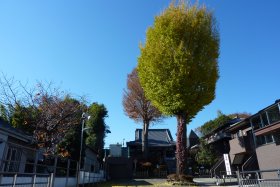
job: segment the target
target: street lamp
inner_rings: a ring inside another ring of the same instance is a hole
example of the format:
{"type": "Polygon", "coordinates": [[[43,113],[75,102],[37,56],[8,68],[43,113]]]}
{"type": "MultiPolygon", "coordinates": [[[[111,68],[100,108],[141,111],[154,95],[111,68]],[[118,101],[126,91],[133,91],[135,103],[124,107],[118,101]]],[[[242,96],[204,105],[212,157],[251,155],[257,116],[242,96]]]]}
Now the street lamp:
{"type": "Polygon", "coordinates": [[[86,128],[84,127],[85,123],[85,121],[90,119],[90,117],[87,113],[83,113],[82,116],[82,126],[81,133],[80,148],[79,158],[78,167],[78,174],[77,187],[79,186],[80,179],[81,163],[82,152],[83,146],[83,134],[84,130],[90,129],[88,127],[86,128]]]}

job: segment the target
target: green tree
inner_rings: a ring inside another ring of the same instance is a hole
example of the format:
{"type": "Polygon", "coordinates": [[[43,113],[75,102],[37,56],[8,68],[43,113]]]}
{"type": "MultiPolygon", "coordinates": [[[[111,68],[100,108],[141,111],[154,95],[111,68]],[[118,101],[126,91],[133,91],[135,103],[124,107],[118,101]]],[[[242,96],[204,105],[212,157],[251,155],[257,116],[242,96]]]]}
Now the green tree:
{"type": "Polygon", "coordinates": [[[38,116],[38,112],[37,108],[32,108],[34,107],[28,106],[26,107],[20,104],[15,104],[11,112],[11,123],[13,127],[21,129],[27,132],[32,134],[36,127],[36,120],[38,116]]]}
{"type": "Polygon", "coordinates": [[[199,150],[196,155],[196,162],[200,165],[211,167],[217,160],[217,156],[216,158],[214,151],[211,146],[212,145],[208,145],[204,139],[200,139],[200,145],[199,150]]]}
{"type": "Polygon", "coordinates": [[[191,6],[182,2],[177,5],[172,4],[164,11],[160,15],[155,17],[154,25],[148,28],[146,36],[146,41],[144,45],[140,47],[141,53],[138,59],[138,72],[141,84],[147,97],[152,103],[156,107],[164,114],[169,115],[175,115],[177,119],[177,143],[176,147],[177,167],[176,174],[183,174],[186,167],[186,124],[190,122],[194,116],[215,98],[215,92],[216,82],[218,78],[218,66],[217,61],[219,54],[219,36],[215,20],[212,13],[208,11],[205,7],[200,8],[199,5],[191,6]]]}
{"type": "Polygon", "coordinates": [[[220,126],[224,125],[225,124],[231,120],[237,117],[240,118],[246,118],[250,116],[250,114],[245,112],[241,113],[235,113],[227,115],[222,113],[219,109],[217,112],[217,117],[215,119],[211,120],[208,121],[201,126],[196,129],[196,132],[200,132],[198,133],[202,136],[204,136],[210,133],[214,130],[220,126]]]}
{"type": "Polygon", "coordinates": [[[143,156],[146,160],[148,157],[148,131],[150,124],[160,121],[162,119],[162,115],[157,108],[154,107],[149,100],[145,97],[143,89],[140,84],[137,71],[134,69],[131,74],[128,75],[127,80],[127,90],[124,91],[123,101],[123,105],[125,113],[127,116],[137,122],[139,122],[143,124],[142,138],[142,150],[143,156]]]}
{"type": "MultiPolygon", "coordinates": [[[[62,140],[57,146],[56,154],[61,156],[62,157],[67,157],[78,161],[79,159],[79,153],[78,155],[80,149],[81,133],[81,125],[77,125],[70,129],[69,129],[62,140]]],[[[84,155],[84,151],[85,149],[82,150],[82,155],[84,155]]]]}
{"type": "Polygon", "coordinates": [[[197,128],[197,131],[200,132],[201,135],[204,136],[208,134],[214,130],[215,129],[222,125],[223,125],[232,119],[230,116],[224,114],[220,111],[217,112],[217,117],[215,119],[211,120],[208,121],[201,126],[202,127],[197,128]]]}
{"type": "Polygon", "coordinates": [[[9,117],[8,112],[6,108],[3,104],[0,104],[0,119],[1,119],[6,122],[9,122],[9,117]]]}
{"type": "Polygon", "coordinates": [[[103,156],[103,148],[105,143],[104,140],[106,133],[110,132],[108,127],[105,122],[105,118],[108,117],[108,112],[106,108],[103,104],[93,103],[88,108],[88,114],[92,117],[87,121],[86,125],[89,129],[87,130],[86,145],[88,146],[97,152],[99,160],[101,160],[103,156]]]}

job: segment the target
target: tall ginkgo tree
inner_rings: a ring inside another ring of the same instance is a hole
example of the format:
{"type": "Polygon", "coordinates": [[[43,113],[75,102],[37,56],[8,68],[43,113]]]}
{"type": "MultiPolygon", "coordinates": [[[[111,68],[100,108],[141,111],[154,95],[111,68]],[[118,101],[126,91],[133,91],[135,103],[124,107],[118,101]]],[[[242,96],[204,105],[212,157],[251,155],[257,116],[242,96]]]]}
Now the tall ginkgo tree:
{"type": "Polygon", "coordinates": [[[144,89],[145,95],[163,114],[176,116],[177,120],[177,143],[176,141],[177,174],[183,174],[186,167],[186,126],[198,112],[211,102],[215,97],[215,89],[217,80],[219,76],[218,71],[219,41],[219,35],[215,19],[212,12],[203,7],[199,7],[199,5],[190,5],[181,1],[177,5],[173,3],[158,16],[155,17],[154,24],[148,28],[146,35],[146,42],[140,47],[141,53],[138,59],[138,65],[137,69],[141,85],[144,89]]]}
{"type": "Polygon", "coordinates": [[[127,80],[127,88],[124,92],[123,99],[123,103],[124,111],[127,116],[135,121],[143,124],[142,141],[142,150],[144,158],[148,158],[148,130],[151,123],[158,122],[161,118],[162,120],[162,115],[157,108],[154,107],[149,100],[145,97],[143,89],[140,84],[137,71],[134,69],[131,74],[128,75],[127,80]]]}

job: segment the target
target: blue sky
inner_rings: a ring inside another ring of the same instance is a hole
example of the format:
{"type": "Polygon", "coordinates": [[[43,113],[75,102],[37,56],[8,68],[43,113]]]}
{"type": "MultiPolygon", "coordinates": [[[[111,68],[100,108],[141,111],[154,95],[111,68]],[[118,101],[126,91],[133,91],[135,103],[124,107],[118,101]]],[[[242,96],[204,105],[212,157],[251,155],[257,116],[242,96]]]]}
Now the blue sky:
{"type": "MultiPolygon", "coordinates": [[[[23,82],[28,82],[32,84],[37,81],[51,81],[64,90],[71,92],[75,96],[86,96],[89,101],[103,103],[109,111],[109,117],[105,120],[112,132],[106,139],[106,147],[110,144],[124,141],[130,141],[134,139],[134,132],[136,128],[141,128],[141,124],[137,124],[123,113],[122,100],[123,90],[126,86],[127,75],[137,64],[137,58],[139,54],[139,42],[145,42],[145,33],[148,27],[152,25],[154,17],[164,10],[170,2],[169,0],[109,0],[105,1],[89,0],[76,1],[70,0],[50,0],[46,1],[30,0],[23,1],[19,0],[12,1],[4,0],[0,2],[0,71],[7,75],[23,82]]],[[[219,63],[220,69],[220,78],[217,84],[216,99],[202,111],[198,113],[195,119],[189,124],[188,129],[193,129],[207,121],[216,117],[217,109],[225,113],[244,112],[254,113],[272,103],[280,97],[279,77],[280,63],[280,1],[276,0],[267,1],[255,0],[234,0],[229,1],[213,0],[204,0],[199,3],[204,3],[208,8],[214,11],[219,26],[221,42],[219,63]]],[[[169,128],[175,139],[176,127],[176,121],[174,117],[160,123],[153,128],[169,128]]]]}

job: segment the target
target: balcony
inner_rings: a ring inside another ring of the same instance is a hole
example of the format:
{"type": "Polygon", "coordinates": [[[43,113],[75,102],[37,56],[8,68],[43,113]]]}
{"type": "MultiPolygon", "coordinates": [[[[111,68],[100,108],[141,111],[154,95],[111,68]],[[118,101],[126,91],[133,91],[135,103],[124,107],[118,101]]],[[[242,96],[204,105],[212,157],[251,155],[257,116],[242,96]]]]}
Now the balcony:
{"type": "Polygon", "coordinates": [[[219,133],[216,133],[208,138],[207,141],[208,143],[212,143],[218,141],[222,139],[229,138],[231,138],[231,134],[229,133],[221,132],[217,132],[219,133]]]}

